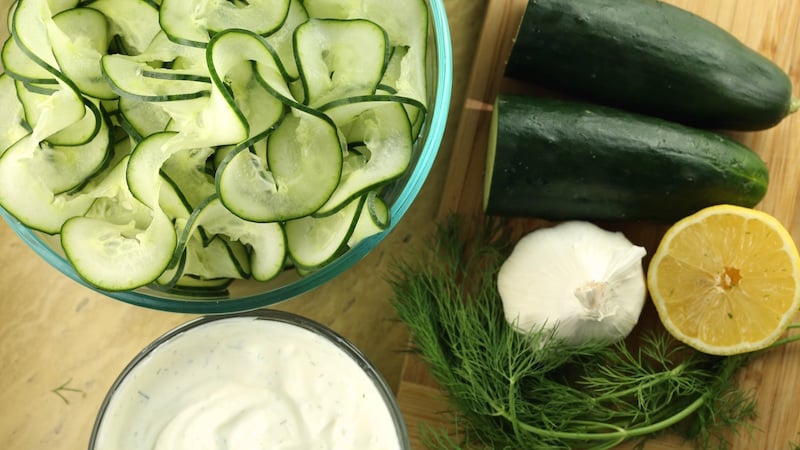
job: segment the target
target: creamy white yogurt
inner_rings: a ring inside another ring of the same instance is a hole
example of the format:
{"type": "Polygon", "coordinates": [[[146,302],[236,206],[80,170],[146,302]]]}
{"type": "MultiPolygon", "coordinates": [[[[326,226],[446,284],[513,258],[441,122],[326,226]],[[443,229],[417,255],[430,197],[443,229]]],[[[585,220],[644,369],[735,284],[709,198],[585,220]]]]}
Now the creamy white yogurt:
{"type": "Polygon", "coordinates": [[[157,449],[162,450],[261,449],[400,450],[404,428],[396,419],[376,383],[352,356],[320,334],[290,323],[244,316],[207,322],[176,335],[157,347],[128,373],[112,393],[96,429],[95,450],[157,449]]]}

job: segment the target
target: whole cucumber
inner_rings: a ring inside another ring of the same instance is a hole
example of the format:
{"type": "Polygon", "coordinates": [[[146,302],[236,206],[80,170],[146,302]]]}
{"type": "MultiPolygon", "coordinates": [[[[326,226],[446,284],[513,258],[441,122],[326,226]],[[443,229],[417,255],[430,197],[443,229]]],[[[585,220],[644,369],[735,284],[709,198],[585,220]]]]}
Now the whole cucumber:
{"type": "Polygon", "coordinates": [[[484,211],[491,215],[530,217],[553,220],[583,219],[590,220],[635,220],[674,221],[707,206],[724,203],[753,207],[764,197],[768,184],[768,170],[762,159],[753,151],[729,137],[710,131],[696,129],[665,120],[602,106],[542,97],[502,94],[496,98],[490,129],[484,197],[484,211]]]}
{"type": "Polygon", "coordinates": [[[740,130],[766,129],[776,125],[794,109],[791,80],[783,70],[770,60],[744,44],[725,30],[705,19],[675,6],[655,0],[529,0],[506,67],[507,77],[529,81],[588,100],[668,119],[701,128],[740,130]]]}

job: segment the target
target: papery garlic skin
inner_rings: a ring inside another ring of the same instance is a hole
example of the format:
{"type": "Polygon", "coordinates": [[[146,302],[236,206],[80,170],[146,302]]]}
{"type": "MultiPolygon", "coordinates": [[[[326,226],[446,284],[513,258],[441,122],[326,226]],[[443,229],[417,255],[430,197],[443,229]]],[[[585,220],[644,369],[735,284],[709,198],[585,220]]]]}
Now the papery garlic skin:
{"type": "Polygon", "coordinates": [[[638,322],[646,297],[646,283],[642,259],[646,253],[645,248],[632,244],[621,232],[610,232],[586,221],[568,221],[551,227],[538,229],[525,236],[518,242],[498,273],[497,285],[503,304],[506,320],[521,332],[555,329],[554,336],[571,345],[577,345],[591,341],[615,341],[626,337],[638,322]]]}

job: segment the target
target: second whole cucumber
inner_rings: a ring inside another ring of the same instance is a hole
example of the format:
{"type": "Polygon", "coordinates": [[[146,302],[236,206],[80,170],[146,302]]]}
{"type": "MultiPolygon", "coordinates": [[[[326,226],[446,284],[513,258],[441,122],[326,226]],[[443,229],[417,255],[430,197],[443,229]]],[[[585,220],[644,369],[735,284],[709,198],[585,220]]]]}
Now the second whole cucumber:
{"type": "Polygon", "coordinates": [[[484,211],[491,215],[529,217],[553,220],[583,219],[590,220],[633,220],[672,221],[711,205],[725,203],[749,207],[755,206],[765,195],[768,185],[768,169],[757,153],[731,138],[718,133],[693,128],[660,119],[597,105],[535,96],[500,94],[496,99],[490,128],[485,185],[484,211]]]}

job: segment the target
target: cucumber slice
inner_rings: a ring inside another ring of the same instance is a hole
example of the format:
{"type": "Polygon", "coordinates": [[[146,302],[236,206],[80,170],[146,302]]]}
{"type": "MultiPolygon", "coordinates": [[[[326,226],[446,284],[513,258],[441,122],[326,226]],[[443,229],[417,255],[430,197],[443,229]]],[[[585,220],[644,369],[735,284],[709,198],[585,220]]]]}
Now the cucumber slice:
{"type": "Polygon", "coordinates": [[[129,157],[125,155],[96,185],[86,188],[87,196],[95,199],[87,213],[66,220],[61,228],[61,244],[69,261],[84,280],[102,289],[112,291],[134,289],[152,282],[165,270],[175,250],[177,239],[173,224],[169,217],[158,208],[153,209],[137,200],[129,190],[126,176],[129,165],[129,157]]]}
{"type": "Polygon", "coordinates": [[[38,174],[36,165],[30,162],[36,160],[37,152],[41,151],[39,144],[29,133],[6,150],[0,160],[0,204],[19,221],[30,228],[49,234],[57,234],[66,220],[72,217],[83,215],[92,205],[94,197],[80,193],[56,195],[47,185],[47,181],[38,174]]]}
{"type": "Polygon", "coordinates": [[[178,150],[170,156],[161,167],[162,176],[167,177],[192,209],[198,206],[206,199],[217,192],[213,176],[208,174],[205,169],[207,160],[212,156],[214,149],[209,147],[178,150]]]}
{"type": "Polygon", "coordinates": [[[210,96],[212,85],[205,81],[197,81],[193,79],[182,79],[181,75],[197,75],[196,73],[166,69],[159,69],[153,68],[146,63],[125,55],[114,54],[102,56],[102,71],[112,90],[121,96],[128,96],[149,102],[165,102],[191,99],[210,96]]]}
{"type": "Polygon", "coordinates": [[[252,278],[252,272],[250,255],[250,251],[247,245],[240,241],[231,240],[229,237],[223,234],[216,234],[210,242],[215,240],[219,240],[225,243],[227,252],[235,268],[238,275],[226,277],[221,274],[213,272],[208,276],[204,279],[233,278],[239,278],[243,279],[252,278]]]}
{"type": "Polygon", "coordinates": [[[297,28],[294,35],[295,53],[299,74],[303,83],[305,103],[315,108],[334,100],[346,97],[374,94],[389,56],[388,38],[384,30],[373,22],[365,20],[332,20],[310,19],[297,28]]]}
{"type": "Polygon", "coordinates": [[[166,130],[171,117],[163,108],[155,104],[132,97],[120,97],[119,102],[119,110],[125,121],[133,130],[138,136],[140,140],[149,135],[158,132],[166,130]]]}
{"type": "Polygon", "coordinates": [[[104,220],[120,225],[131,225],[137,229],[144,229],[151,223],[154,211],[136,199],[128,188],[126,177],[127,168],[130,156],[125,155],[108,171],[99,176],[94,183],[83,190],[86,194],[94,199],[89,209],[83,216],[95,219],[104,220]]]}
{"type": "Polygon", "coordinates": [[[277,98],[264,89],[262,85],[256,81],[254,66],[250,61],[243,61],[231,68],[226,77],[231,94],[231,100],[244,117],[249,129],[248,140],[258,139],[275,128],[282,119],[286,110],[285,105],[277,98]]]}
{"type": "Polygon", "coordinates": [[[297,266],[305,270],[314,270],[323,266],[335,258],[347,249],[347,242],[352,234],[364,202],[364,197],[360,197],[353,200],[334,214],[320,218],[308,216],[289,221],[285,225],[288,252],[291,259],[297,266]]]}
{"type": "Polygon", "coordinates": [[[51,73],[57,71],[58,65],[51,48],[49,36],[49,28],[53,26],[52,16],[56,13],[47,0],[18,0],[12,16],[9,29],[13,38],[21,50],[40,66],[51,73]]]}
{"type": "Polygon", "coordinates": [[[341,173],[343,147],[336,127],[327,117],[309,113],[294,107],[269,137],[267,143],[267,162],[259,159],[245,148],[231,154],[218,169],[217,186],[220,197],[225,206],[237,215],[247,220],[260,222],[284,221],[312,214],[324,204],[338,185],[341,173]]]}
{"type": "Polygon", "coordinates": [[[4,106],[0,111],[0,123],[5,124],[0,133],[0,157],[12,145],[31,131],[25,119],[24,112],[22,105],[17,99],[15,81],[6,73],[0,73],[0,105],[4,106]]]}
{"type": "Polygon", "coordinates": [[[27,163],[30,167],[30,173],[35,173],[44,180],[45,184],[54,194],[58,194],[70,191],[82,185],[105,165],[111,151],[110,130],[105,120],[100,120],[98,130],[91,140],[82,145],[70,146],[55,146],[44,143],[39,145],[39,150],[35,152],[27,163]]]}
{"type": "Polygon", "coordinates": [[[262,61],[271,63],[275,60],[266,43],[252,34],[239,31],[218,33],[209,44],[207,50],[208,66],[215,86],[226,101],[239,114],[237,114],[248,126],[248,140],[259,138],[278,124],[284,115],[285,109],[283,102],[274,96],[258,81],[254,65],[262,61]]]}
{"type": "Polygon", "coordinates": [[[176,224],[181,220],[185,221],[189,219],[193,209],[175,182],[161,171],[161,181],[160,179],[158,204],[160,209],[175,222],[178,229],[184,228],[176,224]]]}
{"type": "Polygon", "coordinates": [[[202,73],[207,73],[208,70],[205,63],[205,49],[187,46],[171,41],[166,33],[160,30],[147,47],[144,52],[134,55],[129,55],[135,60],[141,62],[146,62],[153,67],[163,67],[167,65],[174,69],[190,69],[202,73]]]}
{"type": "MultiPolygon", "coordinates": [[[[228,145],[224,146],[217,147],[212,160],[209,161],[210,165],[216,169],[230,156],[232,152],[237,151],[243,146],[228,145]]],[[[254,147],[258,143],[251,143],[250,147],[250,151],[255,153],[254,147]]],[[[265,151],[260,158],[265,159],[265,151]]],[[[265,142],[265,139],[263,139],[258,142],[265,142]]]]}
{"type": "Polygon", "coordinates": [[[51,95],[59,90],[58,81],[57,79],[54,79],[55,83],[40,83],[21,81],[20,85],[32,93],[47,96],[51,95]]]}
{"type": "Polygon", "coordinates": [[[246,249],[242,243],[227,240],[224,236],[218,235],[213,238],[206,244],[195,234],[186,247],[186,262],[183,269],[182,276],[190,276],[202,280],[214,279],[249,278],[250,274],[250,264],[246,249]]]}
{"type": "Polygon", "coordinates": [[[427,107],[427,80],[425,75],[426,67],[429,11],[424,0],[410,0],[401,2],[382,0],[364,0],[357,2],[343,2],[339,0],[305,0],[304,4],[310,17],[341,19],[365,19],[375,22],[385,30],[390,40],[390,47],[405,47],[406,51],[399,62],[400,66],[400,75],[392,85],[397,95],[413,98],[427,107]]]}
{"type": "Polygon", "coordinates": [[[269,93],[277,98],[286,105],[314,113],[314,111],[296,100],[289,85],[290,76],[288,75],[282,62],[273,48],[269,45],[265,39],[251,32],[244,30],[231,29],[217,34],[209,45],[213,49],[209,53],[208,64],[211,69],[213,79],[218,86],[223,86],[222,79],[219,75],[221,68],[230,67],[245,60],[251,61],[255,66],[255,80],[269,93]],[[226,51],[219,51],[224,48],[237,52],[233,54],[226,51]],[[215,46],[218,50],[214,51],[215,46]]]}
{"type": "Polygon", "coordinates": [[[56,80],[51,73],[33,60],[20,48],[15,39],[9,37],[3,45],[1,57],[5,72],[15,80],[31,83],[42,84],[57,84],[56,80]]]}
{"type": "Polygon", "coordinates": [[[287,74],[292,79],[296,79],[300,76],[294,56],[294,47],[293,36],[297,27],[308,20],[308,15],[303,5],[301,0],[290,0],[289,10],[286,18],[282,26],[275,32],[266,37],[267,43],[274,49],[279,60],[282,61],[287,74]]]}
{"type": "Polygon", "coordinates": [[[122,40],[124,49],[127,54],[138,54],[144,52],[155,37],[161,31],[158,25],[158,10],[151,2],[144,0],[93,0],[86,3],[85,6],[99,11],[106,17],[110,24],[110,34],[117,36],[122,40]]]}
{"type": "MultiPolygon", "coordinates": [[[[183,273],[186,265],[187,253],[185,249],[179,253],[179,258],[174,265],[171,261],[167,268],[148,287],[167,292],[174,289],[179,281],[183,277],[183,273]]],[[[181,229],[176,222],[176,234],[180,232],[181,229]]]]}
{"type": "Polygon", "coordinates": [[[370,221],[378,230],[384,230],[389,227],[391,220],[389,207],[385,201],[385,200],[380,197],[377,190],[368,193],[366,197],[364,210],[369,214],[370,221]]]}
{"type": "Polygon", "coordinates": [[[377,195],[376,191],[371,191],[366,195],[364,204],[361,209],[352,233],[347,242],[348,247],[353,247],[363,240],[381,232],[388,228],[390,216],[388,205],[377,195]]]}
{"type": "Polygon", "coordinates": [[[396,88],[402,76],[402,62],[408,52],[408,48],[404,46],[393,46],[390,51],[390,56],[383,74],[383,76],[379,84],[379,88],[389,94],[396,95],[397,93],[396,88]]]}
{"type": "Polygon", "coordinates": [[[61,244],[69,261],[84,280],[104,290],[113,291],[130,290],[152,283],[166,269],[176,245],[176,235],[172,223],[166,215],[157,209],[152,211],[152,218],[149,224],[142,230],[133,223],[119,224],[102,218],[84,217],[75,217],[66,221],[61,230],[61,244]]]}
{"type": "Polygon", "coordinates": [[[258,157],[258,158],[266,161],[267,155],[267,140],[263,139],[253,143],[251,146],[250,151],[258,157]]]}
{"type": "Polygon", "coordinates": [[[249,134],[249,128],[246,119],[242,113],[230,99],[224,86],[220,88],[213,84],[212,90],[208,98],[199,98],[187,101],[167,102],[163,103],[162,108],[172,117],[167,129],[178,132],[170,145],[174,147],[187,148],[193,148],[207,146],[221,146],[237,144],[247,138],[249,134]]]}
{"type": "Polygon", "coordinates": [[[224,278],[210,279],[199,279],[190,275],[179,278],[174,286],[174,291],[183,294],[194,297],[200,297],[207,296],[210,298],[218,297],[224,293],[233,280],[224,278]]]}
{"type": "Polygon", "coordinates": [[[100,59],[109,46],[108,26],[105,15],[95,9],[78,7],[61,12],[52,18],[54,26],[50,28],[50,42],[53,54],[64,76],[72,80],[81,92],[85,95],[99,99],[113,99],[117,97],[103,77],[101,68],[100,59]]]}
{"type": "Polygon", "coordinates": [[[173,41],[189,46],[202,47],[208,43],[211,35],[227,29],[238,29],[250,31],[260,35],[268,35],[276,31],[284,22],[288,14],[290,0],[249,0],[245,2],[235,2],[224,0],[163,0],[160,9],[159,19],[161,27],[173,41]]]}
{"type": "Polygon", "coordinates": [[[79,146],[84,145],[95,138],[97,134],[101,129],[105,120],[101,112],[94,99],[84,98],[85,113],[82,118],[63,129],[47,137],[46,140],[50,145],[65,146],[79,146]]]}
{"type": "MultiPolygon", "coordinates": [[[[391,55],[382,79],[379,84],[379,93],[394,95],[398,95],[398,88],[403,82],[404,61],[408,53],[408,47],[404,46],[394,46],[391,51],[391,55]]],[[[406,111],[412,124],[412,135],[417,136],[423,124],[427,108],[424,103],[419,103],[422,107],[415,105],[405,104],[406,111]]]]}
{"type": "Polygon", "coordinates": [[[192,217],[181,235],[179,246],[189,241],[197,229],[201,228],[208,234],[225,236],[232,241],[237,241],[250,248],[250,269],[252,278],[261,281],[266,281],[273,278],[283,270],[286,257],[286,242],[282,226],[278,222],[261,223],[244,220],[233,213],[224,206],[215,194],[195,210],[192,217]]]}
{"type": "Polygon", "coordinates": [[[163,31],[159,31],[142,54],[125,55],[134,61],[147,64],[147,69],[143,70],[143,75],[157,78],[180,79],[194,81],[211,82],[205,60],[205,49],[190,47],[172,42],[163,31]],[[159,73],[150,69],[169,69],[175,72],[159,73]]]}
{"type": "MultiPolygon", "coordinates": [[[[27,84],[16,82],[17,96],[23,108],[26,121],[31,128],[34,140],[40,142],[51,137],[55,134],[80,121],[86,115],[87,107],[82,96],[70,87],[64,84],[59,79],[58,89],[48,94],[31,90],[27,84]]],[[[71,142],[62,140],[57,143],[63,145],[80,144],[86,141],[79,138],[76,142],[71,142]]],[[[96,116],[90,119],[95,120],[96,116]]]]}
{"type": "MultiPolygon", "coordinates": [[[[227,278],[201,279],[195,276],[189,275],[183,276],[179,274],[173,278],[164,277],[157,280],[157,284],[150,284],[150,288],[167,292],[171,294],[185,295],[194,298],[202,298],[206,297],[212,299],[223,297],[227,295],[227,288],[235,279],[227,278]]],[[[165,273],[165,274],[174,272],[171,270],[165,273]]]]}
{"type": "Polygon", "coordinates": [[[96,100],[100,108],[110,117],[115,116],[119,111],[119,97],[115,97],[114,99],[104,100],[96,100]]]}
{"type": "Polygon", "coordinates": [[[413,146],[411,124],[399,97],[386,96],[357,98],[349,102],[342,102],[325,110],[341,131],[348,143],[356,142],[364,144],[361,152],[349,151],[345,157],[346,161],[340,182],[326,203],[314,214],[320,216],[333,213],[356,197],[361,195],[402,175],[410,163],[413,146]]]}
{"type": "Polygon", "coordinates": [[[79,5],[80,0],[47,0],[53,15],[57,14],[68,9],[76,7],[79,5]]]}
{"type": "Polygon", "coordinates": [[[171,141],[177,136],[175,132],[166,131],[150,135],[136,145],[131,154],[126,169],[126,177],[128,189],[135,198],[147,207],[158,210],[160,186],[162,181],[160,174],[161,168],[171,155],[182,149],[171,145],[171,141]]]}

